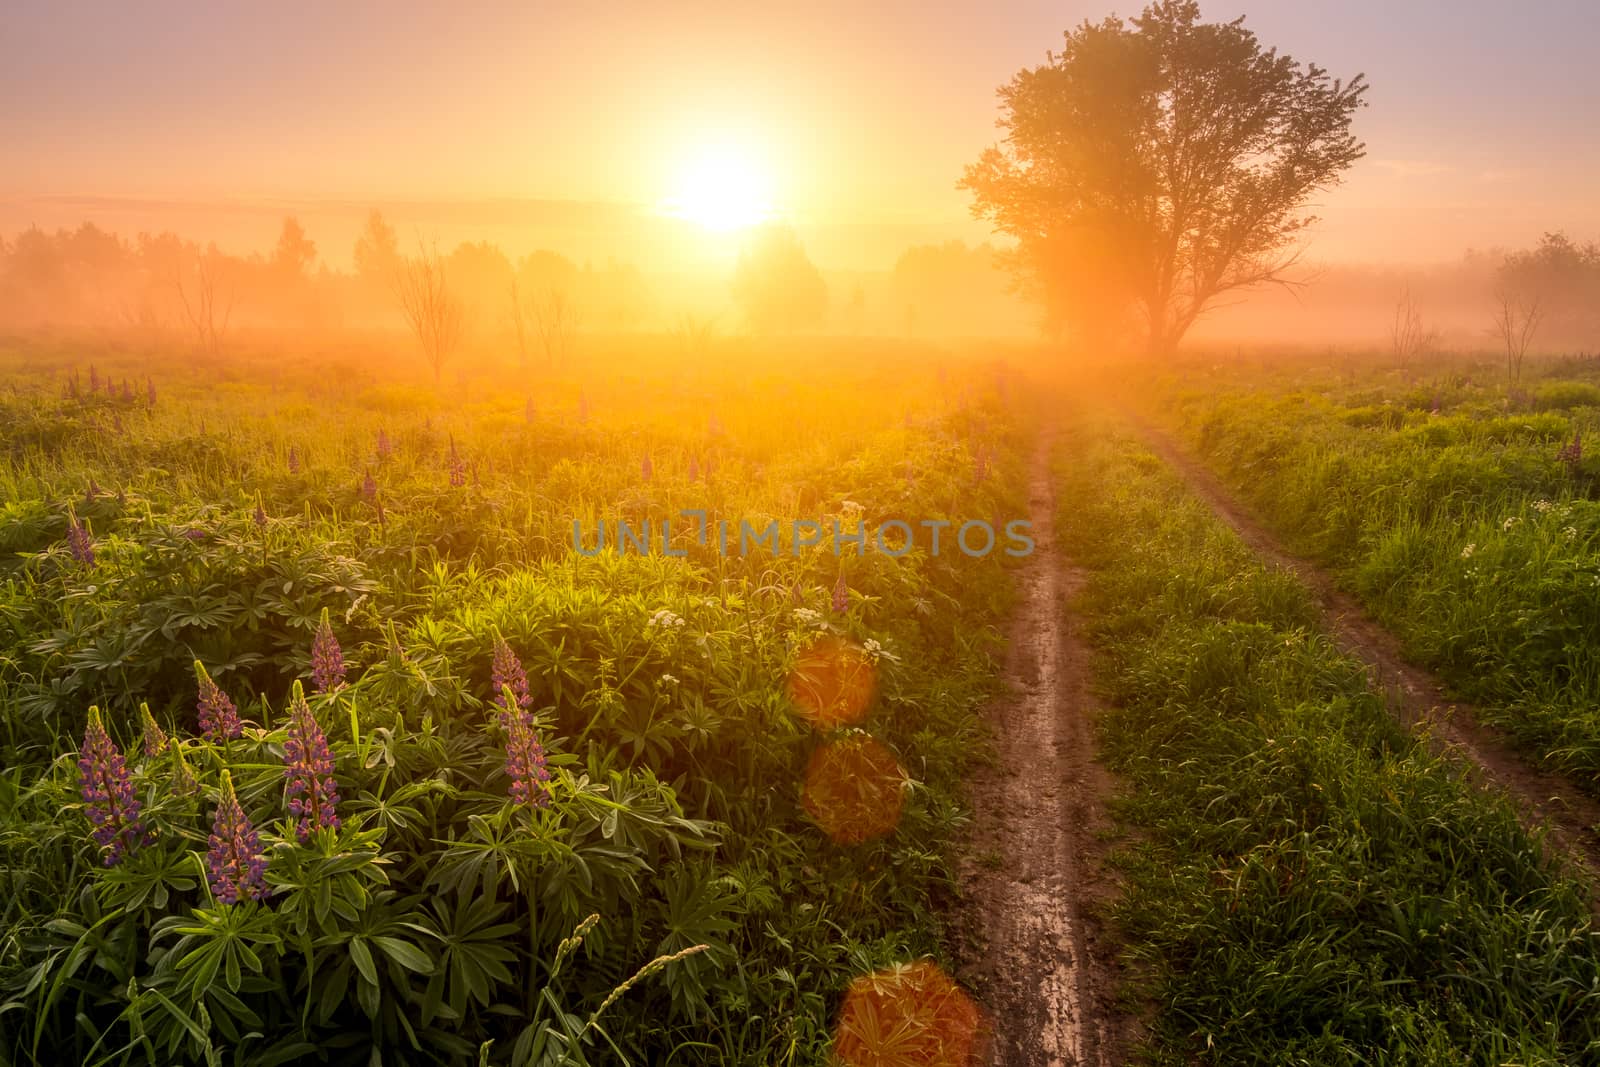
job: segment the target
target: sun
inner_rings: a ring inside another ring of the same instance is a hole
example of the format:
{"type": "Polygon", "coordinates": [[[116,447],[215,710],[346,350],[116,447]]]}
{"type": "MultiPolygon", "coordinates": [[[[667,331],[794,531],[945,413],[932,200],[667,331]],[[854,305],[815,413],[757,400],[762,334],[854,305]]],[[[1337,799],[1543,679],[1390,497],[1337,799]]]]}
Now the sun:
{"type": "Polygon", "coordinates": [[[735,143],[704,147],[687,155],[678,169],[674,191],[660,203],[664,214],[698,224],[710,230],[726,232],[758,224],[774,217],[770,177],[747,149],[735,143]]]}

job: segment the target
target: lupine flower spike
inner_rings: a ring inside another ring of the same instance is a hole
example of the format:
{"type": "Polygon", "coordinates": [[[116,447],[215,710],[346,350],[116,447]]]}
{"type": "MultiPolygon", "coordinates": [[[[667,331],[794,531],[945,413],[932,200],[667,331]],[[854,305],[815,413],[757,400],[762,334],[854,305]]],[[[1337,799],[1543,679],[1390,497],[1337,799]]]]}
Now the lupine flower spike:
{"type": "Polygon", "coordinates": [[[207,860],[210,887],[219,903],[230,906],[242,899],[258,899],[266,894],[264,875],[266,863],[258,834],[240,805],[229,770],[223,770],[220,802],[214,816],[207,860]]]}
{"type": "Polygon", "coordinates": [[[364,476],[361,488],[361,494],[364,499],[370,501],[374,500],[377,495],[377,484],[369,468],[364,471],[364,476]]]}
{"type": "Polygon", "coordinates": [[[380,461],[388,459],[392,453],[392,443],[385,429],[380,428],[377,437],[377,456],[380,461]]]}
{"type": "Polygon", "coordinates": [[[292,475],[297,475],[300,470],[300,460],[297,447],[291,446],[287,460],[287,464],[288,472],[292,475]]]}
{"type": "Polygon", "coordinates": [[[690,482],[694,482],[698,480],[699,474],[697,456],[691,455],[689,459],[688,472],[687,478],[690,482]]]}
{"type": "Polygon", "coordinates": [[[287,795],[289,811],[296,819],[296,833],[302,843],[308,841],[315,830],[322,828],[339,829],[340,821],[336,812],[339,796],[333,775],[334,761],[324,733],[296,681],[293,691],[284,750],[286,762],[287,795]]]}
{"type": "Polygon", "coordinates": [[[265,528],[268,523],[268,518],[259,495],[258,496],[253,517],[253,521],[258,528],[265,528]]]}
{"type": "Polygon", "coordinates": [[[106,866],[113,866],[144,840],[143,827],[139,820],[141,806],[134,792],[124,757],[103,727],[99,707],[89,708],[89,718],[78,762],[81,795],[86,805],[86,814],[93,827],[92,836],[105,853],[103,861],[106,866]]]}
{"type": "Polygon", "coordinates": [[[242,727],[237,708],[232,701],[211,678],[202,663],[196,659],[194,664],[197,678],[198,694],[197,708],[199,725],[203,736],[212,741],[223,741],[241,736],[242,727]]]}
{"type": "Polygon", "coordinates": [[[649,453],[645,452],[641,467],[641,476],[643,481],[647,483],[652,479],[653,467],[649,453]]]}
{"type": "Polygon", "coordinates": [[[324,608],[312,643],[312,676],[315,693],[329,693],[343,684],[347,670],[343,660],[341,648],[331,628],[328,610],[324,608]]]}
{"type": "Polygon", "coordinates": [[[92,538],[86,525],[76,517],[75,513],[69,511],[68,545],[70,553],[77,562],[88,567],[93,567],[95,560],[92,538]]]}
{"type": "Polygon", "coordinates": [[[170,739],[149,710],[148,704],[142,702],[140,706],[143,750],[146,758],[154,758],[166,751],[170,739]]]}
{"type": "Polygon", "coordinates": [[[845,577],[841,571],[834,587],[832,595],[832,608],[835,613],[845,613],[848,609],[848,588],[845,577]]]}
{"type": "Polygon", "coordinates": [[[504,698],[504,693],[508,688],[513,695],[516,708],[527,708],[531,703],[531,696],[526,673],[518,657],[499,633],[495,631],[493,644],[492,681],[496,692],[492,702],[503,709],[509,708],[504,698]]]}
{"type": "Polygon", "coordinates": [[[154,407],[157,401],[157,395],[152,378],[147,377],[146,399],[148,407],[154,407]]]}

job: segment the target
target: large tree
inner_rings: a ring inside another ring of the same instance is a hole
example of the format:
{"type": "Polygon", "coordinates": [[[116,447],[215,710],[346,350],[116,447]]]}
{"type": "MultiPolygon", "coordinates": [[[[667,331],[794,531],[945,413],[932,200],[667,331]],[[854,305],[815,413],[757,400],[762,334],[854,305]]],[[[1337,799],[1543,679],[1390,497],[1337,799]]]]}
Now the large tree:
{"type": "Polygon", "coordinates": [[[1366,147],[1351,135],[1351,121],[1367,87],[1361,74],[1346,83],[1263,46],[1241,20],[1203,24],[1195,0],[1160,0],[1129,21],[1114,17],[1067,32],[1064,49],[1037,68],[1021,70],[1000,92],[1004,139],[968,168],[960,185],[974,195],[973,213],[1017,241],[1009,257],[1026,291],[1045,305],[1052,320],[1066,317],[1092,332],[1123,316],[1142,322],[1152,352],[1169,352],[1206,307],[1226,292],[1285,279],[1298,234],[1313,220],[1302,211],[1313,192],[1333,186],[1366,147]]]}

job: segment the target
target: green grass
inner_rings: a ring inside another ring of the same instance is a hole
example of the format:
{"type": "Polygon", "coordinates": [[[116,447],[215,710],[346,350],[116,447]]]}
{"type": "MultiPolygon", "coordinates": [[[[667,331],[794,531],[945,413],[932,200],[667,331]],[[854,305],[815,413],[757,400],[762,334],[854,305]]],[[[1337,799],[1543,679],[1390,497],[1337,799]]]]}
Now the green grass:
{"type": "Polygon", "coordinates": [[[994,627],[1010,596],[1005,560],[943,552],[721,556],[675,522],[680,558],[575,554],[570,524],[670,518],[689,507],[732,520],[827,518],[860,507],[868,522],[1002,515],[1020,506],[1017,434],[978,373],[955,371],[980,399],[959,403],[912,354],[865,363],[850,349],[772,350],[736,341],[693,361],[641,340],[563,375],[482,366],[439,393],[338,355],[200,363],[157,353],[97,351],[96,374],[119,389],[88,391],[88,357],[30,347],[0,355],[0,535],[0,1063],[275,1063],[319,1055],[336,1064],[521,1063],[538,1048],[543,1062],[816,1063],[826,1060],[839,998],[853,976],[944,950],[940,907],[952,892],[952,847],[964,824],[961,773],[982,741],[976,711],[994,690],[994,627]],[[860,726],[889,747],[908,775],[904,811],[893,833],[858,845],[834,844],[801,805],[809,755],[830,737],[797,715],[784,684],[801,648],[820,631],[879,645],[877,690],[860,726]],[[312,630],[325,610],[351,669],[347,687],[311,702],[332,746],[344,829],[301,844],[287,825],[283,788],[286,707],[292,682],[308,677],[312,630]],[[117,867],[102,867],[79,796],[74,759],[93,704],[124,751],[152,838],[117,867]],[[523,661],[554,778],[551,806],[533,812],[507,799],[505,736],[492,702],[491,649],[498,632],[523,661]],[[225,767],[264,842],[272,897],[229,906],[212,901],[202,866],[225,767]],[[198,658],[257,726],[231,742],[197,737],[194,662],[198,658]],[[175,757],[140,752],[141,703],[176,739],[199,788],[185,791],[175,757]],[[65,540],[75,518],[93,533],[94,564],[74,561],[65,540]],[[979,483],[973,456],[982,447],[994,472],[979,483]],[[849,608],[830,606],[842,571],[849,608]]]}
{"type": "Polygon", "coordinates": [[[1531,403],[1548,411],[1513,410],[1486,372],[1439,374],[1431,384],[1406,384],[1372,371],[1351,382],[1324,370],[1222,370],[1168,389],[1169,411],[1204,458],[1294,547],[1327,564],[1410,651],[1538,756],[1592,787],[1600,783],[1600,551],[1600,408],[1591,403],[1597,387],[1551,365],[1547,379],[1531,383],[1531,403]],[[1557,459],[1557,452],[1581,432],[1588,453],[1575,469],[1557,459]]]}
{"type": "Polygon", "coordinates": [[[1097,424],[1083,423],[1063,440],[1061,528],[1066,549],[1092,572],[1085,598],[1104,686],[1114,705],[1101,726],[1108,760],[1125,784],[1118,811],[1142,830],[1123,858],[1129,886],[1116,915],[1154,1011],[1150,1056],[1158,1064],[1566,1064],[1600,1062],[1600,943],[1592,928],[1585,886],[1563,873],[1503,801],[1483,795],[1394,724],[1359,665],[1330,646],[1306,591],[1286,572],[1265,567],[1148,452],[1097,424]]]}

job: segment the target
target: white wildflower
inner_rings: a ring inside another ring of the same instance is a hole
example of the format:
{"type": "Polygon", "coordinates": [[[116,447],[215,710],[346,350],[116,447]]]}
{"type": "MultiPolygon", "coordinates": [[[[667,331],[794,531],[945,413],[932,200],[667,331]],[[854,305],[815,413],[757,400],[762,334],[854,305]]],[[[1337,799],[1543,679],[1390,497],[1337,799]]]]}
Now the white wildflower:
{"type": "Polygon", "coordinates": [[[647,624],[647,628],[654,628],[658,627],[663,629],[677,627],[682,627],[685,623],[682,617],[667,609],[660,609],[653,614],[647,624]]]}
{"type": "Polygon", "coordinates": [[[1548,499],[1539,499],[1532,504],[1533,509],[1541,514],[1547,513],[1552,509],[1553,505],[1548,499]]]}
{"type": "Polygon", "coordinates": [[[842,512],[852,515],[858,514],[863,511],[862,505],[852,500],[845,500],[841,502],[840,508],[842,512]]]}
{"type": "Polygon", "coordinates": [[[659,679],[660,684],[667,686],[674,686],[679,684],[679,679],[675,676],[669,673],[663,673],[659,679]]]}
{"type": "Polygon", "coordinates": [[[1475,551],[1476,547],[1475,543],[1469,543],[1462,548],[1460,555],[1461,559],[1466,559],[1471,558],[1475,551]]]}
{"type": "Polygon", "coordinates": [[[822,616],[818,611],[807,608],[796,608],[793,612],[793,618],[798,622],[804,625],[813,625],[822,622],[822,616]]]}
{"type": "Polygon", "coordinates": [[[1521,521],[1517,516],[1509,516],[1502,522],[1502,531],[1509,531],[1521,521]]]}
{"type": "Polygon", "coordinates": [[[1569,542],[1576,540],[1578,533],[1577,527],[1568,525],[1563,531],[1566,538],[1569,542]]]}

